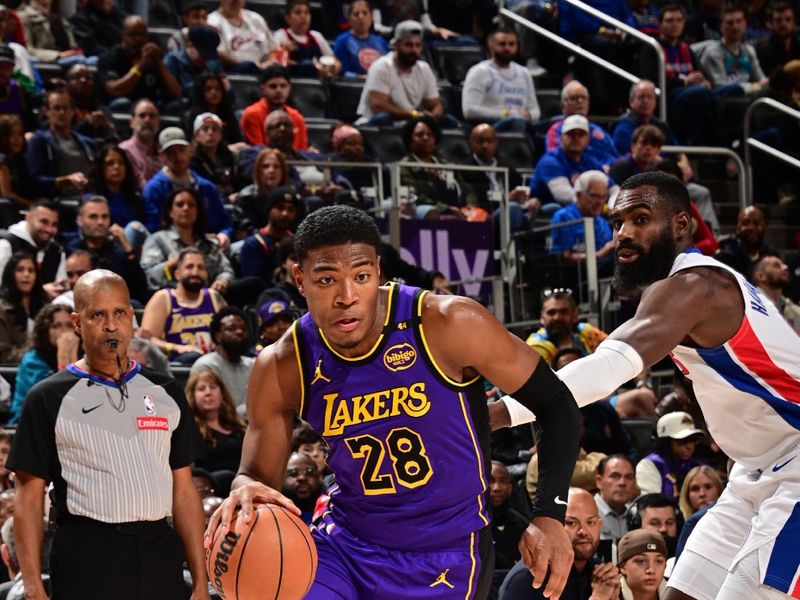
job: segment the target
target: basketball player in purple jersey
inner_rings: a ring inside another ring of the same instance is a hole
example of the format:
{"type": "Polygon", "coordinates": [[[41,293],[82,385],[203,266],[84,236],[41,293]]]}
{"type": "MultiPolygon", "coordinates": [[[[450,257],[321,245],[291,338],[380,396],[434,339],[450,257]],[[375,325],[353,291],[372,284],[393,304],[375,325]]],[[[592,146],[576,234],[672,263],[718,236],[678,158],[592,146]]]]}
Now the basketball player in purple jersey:
{"type": "Polygon", "coordinates": [[[246,522],[252,518],[254,504],[270,502],[298,511],[279,491],[290,450],[291,422],[296,415],[306,420],[331,446],[328,463],[337,476],[328,510],[312,529],[320,559],[316,577],[307,599],[484,598],[488,593],[493,567],[487,487],[490,472],[489,421],[481,375],[505,390],[516,390],[515,397],[536,414],[539,431],[540,482],[533,519],[520,543],[538,587],[545,583],[545,596],[557,599],[564,586],[573,555],[563,524],[569,482],[577,452],[579,420],[576,403],[562,383],[526,344],[509,333],[485,308],[466,298],[436,295],[401,285],[380,286],[379,233],[372,219],[363,212],[343,205],[315,210],[299,227],[294,240],[299,262],[293,274],[308,303],[309,311],[275,344],[258,356],[247,395],[249,420],[240,469],[231,494],[212,518],[207,531],[210,536],[220,522],[229,527],[239,506],[246,522]]]}
{"type": "MultiPolygon", "coordinates": [[[[800,450],[800,340],[772,303],[740,274],[693,249],[689,198],[684,185],[672,176],[653,172],[630,177],[623,185],[609,217],[615,232],[617,262],[614,285],[622,292],[645,288],[635,317],[619,327],[589,356],[574,362],[558,372],[581,407],[604,397],[668,354],[692,383],[713,439],[735,463],[727,488],[694,530],[669,580],[667,600],[775,600],[800,596],[800,464],[800,450]]],[[[504,397],[515,417],[506,422],[520,423],[520,408],[504,397]]]]}

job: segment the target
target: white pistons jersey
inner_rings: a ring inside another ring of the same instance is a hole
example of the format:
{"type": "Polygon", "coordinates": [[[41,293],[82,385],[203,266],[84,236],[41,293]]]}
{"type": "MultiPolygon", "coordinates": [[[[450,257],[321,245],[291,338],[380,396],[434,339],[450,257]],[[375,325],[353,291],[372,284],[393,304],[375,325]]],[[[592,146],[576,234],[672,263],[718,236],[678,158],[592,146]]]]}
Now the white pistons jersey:
{"type": "Polygon", "coordinates": [[[736,334],[724,344],[715,348],[699,349],[678,345],[671,355],[675,363],[694,384],[694,390],[714,440],[729,457],[749,469],[760,469],[780,458],[800,443],[800,338],[786,322],[770,300],[740,274],[720,262],[690,250],[679,255],[672,265],[670,276],[689,268],[704,266],[727,270],[736,278],[744,301],[745,311],[743,320],[736,334]]]}

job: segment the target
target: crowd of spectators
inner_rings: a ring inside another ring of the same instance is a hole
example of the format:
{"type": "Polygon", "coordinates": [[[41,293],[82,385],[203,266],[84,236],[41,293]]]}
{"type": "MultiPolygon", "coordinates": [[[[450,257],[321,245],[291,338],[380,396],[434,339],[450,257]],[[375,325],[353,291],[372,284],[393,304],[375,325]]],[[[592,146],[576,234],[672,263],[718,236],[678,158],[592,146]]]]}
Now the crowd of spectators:
{"type": "MultiPolygon", "coordinates": [[[[530,0],[506,1],[506,6],[643,77],[629,88],[595,70],[540,57],[525,31],[495,18],[496,8],[489,0],[323,2],[322,10],[306,0],[288,0],[278,14],[238,0],[223,0],[210,12],[208,2],[77,2],[26,1],[0,6],[0,195],[13,216],[0,231],[0,364],[17,365],[13,388],[0,385],[5,424],[15,425],[29,388],[82,356],[81,342],[71,327],[72,289],[80,276],[94,268],[109,269],[125,278],[138,316],[129,357],[163,372],[179,374],[209,454],[195,464],[195,480],[209,512],[228,491],[242,454],[248,378],[256,353],[277,340],[307,307],[294,279],[293,231],[306,214],[324,205],[343,202],[380,213],[389,195],[368,167],[321,168],[307,161],[406,162],[399,174],[408,194],[399,199],[403,218],[476,222],[497,220],[504,205],[514,234],[547,222],[555,227],[543,250],[559,260],[561,280],[549,282],[540,299],[540,326],[527,341],[555,369],[593,351],[607,334],[580,319],[575,295],[587,254],[583,218],[593,219],[598,273],[609,276],[613,267],[613,231],[605,216],[621,183],[635,173],[660,169],[680,177],[690,190],[696,247],[746,275],[800,333],[799,259],[765,243],[765,214],[753,205],[740,211],[734,234],[725,240],[710,189],[696,181],[689,155],[664,152],[663,146],[729,143],[720,126],[729,105],[768,96],[796,109],[800,103],[800,45],[793,4],[780,0],[756,12],[734,4],[596,0],[589,3],[659,41],[667,66],[667,89],[656,92],[656,58],[618,31],[563,4],[558,12],[530,0]],[[309,81],[325,89],[348,83],[360,91],[348,113],[332,91],[322,121],[305,96],[309,81]],[[436,59],[438,49],[453,46],[478,48],[485,58],[465,67],[459,82],[436,59]],[[530,148],[531,163],[519,168],[501,150],[507,138],[530,148]],[[560,81],[558,110],[540,101],[540,81],[560,81]],[[507,184],[499,172],[459,171],[453,165],[510,168],[507,184]],[[660,93],[669,108],[666,121],[655,116],[660,93]],[[383,138],[403,148],[390,158],[383,138]],[[172,29],[163,40],[148,26],[172,29]],[[462,142],[454,151],[451,132],[462,142]]],[[[689,383],[676,372],[666,388],[645,372],[612,397],[583,409],[581,451],[574,471],[566,524],[577,558],[564,598],[640,598],[654,579],[659,595],[676,551],[682,523],[720,496],[728,466],[707,431],[689,383]]],[[[520,564],[516,542],[527,521],[539,471],[534,436],[524,427],[494,435],[490,494],[496,553],[495,593],[504,598],[531,597],[530,576],[520,564]]],[[[324,440],[297,422],[283,492],[299,505],[309,523],[336,481],[326,468],[324,440]]],[[[384,278],[451,293],[444,274],[408,264],[388,243],[381,251],[384,278]]],[[[760,201],[797,201],[800,178],[756,164],[756,175],[770,180],[760,201]]],[[[798,152],[797,122],[757,121],[756,136],[789,153],[798,152]]],[[[14,479],[0,467],[0,509],[14,479]]],[[[16,574],[12,549],[1,553],[12,581],[16,574]]],[[[0,461],[7,454],[8,439],[0,434],[0,461]]],[[[3,549],[10,541],[3,525],[3,549]]]]}

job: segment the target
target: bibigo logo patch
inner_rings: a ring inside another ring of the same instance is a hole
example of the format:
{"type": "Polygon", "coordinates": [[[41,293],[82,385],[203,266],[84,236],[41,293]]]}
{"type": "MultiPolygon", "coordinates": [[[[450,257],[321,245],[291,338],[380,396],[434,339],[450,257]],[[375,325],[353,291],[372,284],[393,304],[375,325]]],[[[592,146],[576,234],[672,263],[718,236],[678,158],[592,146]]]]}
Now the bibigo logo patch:
{"type": "Polygon", "coordinates": [[[410,368],[416,362],[417,356],[417,352],[414,347],[407,343],[403,343],[390,347],[385,353],[383,359],[384,365],[390,370],[395,372],[410,368]]]}

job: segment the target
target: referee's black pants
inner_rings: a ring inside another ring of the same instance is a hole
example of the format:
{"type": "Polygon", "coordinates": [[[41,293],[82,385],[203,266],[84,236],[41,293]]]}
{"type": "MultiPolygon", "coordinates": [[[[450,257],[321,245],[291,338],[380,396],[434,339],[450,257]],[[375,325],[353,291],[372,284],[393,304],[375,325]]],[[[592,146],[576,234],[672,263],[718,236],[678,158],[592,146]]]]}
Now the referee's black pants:
{"type": "Polygon", "coordinates": [[[189,596],[183,577],[184,549],[179,537],[166,521],[107,524],[85,518],[69,516],[59,520],[50,557],[52,600],[181,600],[189,596]]]}

